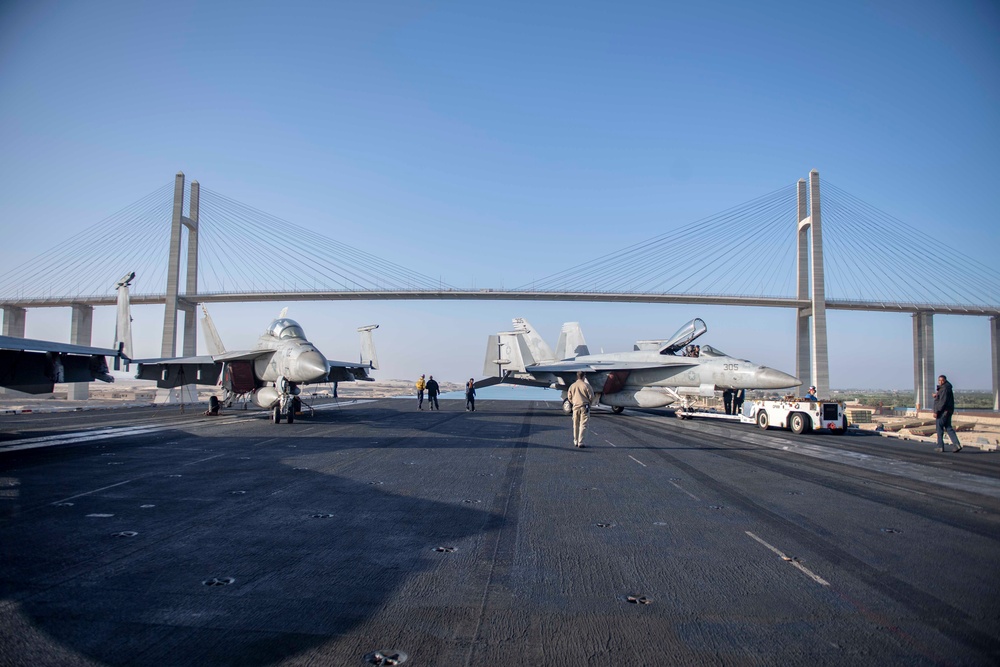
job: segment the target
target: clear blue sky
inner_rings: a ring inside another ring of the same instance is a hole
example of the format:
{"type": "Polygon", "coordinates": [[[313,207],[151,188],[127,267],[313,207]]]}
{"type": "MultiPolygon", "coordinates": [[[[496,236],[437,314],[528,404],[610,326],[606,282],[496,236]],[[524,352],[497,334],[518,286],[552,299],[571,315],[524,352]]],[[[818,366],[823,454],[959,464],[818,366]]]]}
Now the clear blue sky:
{"type": "MultiPolygon", "coordinates": [[[[996,262],[999,192],[992,172],[1000,147],[1000,10],[995,2],[724,2],[680,3],[254,2],[234,3],[36,2],[9,0],[0,5],[0,202],[4,234],[0,265],[12,266],[135,201],[183,171],[202,186],[458,286],[513,287],[775,190],[819,168],[822,178],[984,262],[996,262]]],[[[561,321],[580,320],[593,350],[630,348],[632,340],[665,336],[694,315],[709,322],[708,343],[739,356],[794,371],[793,314],[784,310],[579,304],[376,302],[290,305],[290,312],[329,357],[353,358],[356,326],[376,321],[383,378],[411,377],[425,371],[453,381],[481,374],[486,337],[524,315],[554,342],[561,321]]],[[[911,322],[906,315],[830,313],[832,386],[909,388],[912,384],[911,322]]],[[[937,366],[961,388],[990,387],[988,329],[984,318],[937,317],[937,366]]],[[[212,311],[229,348],[248,347],[281,305],[219,305],[212,311]]],[[[69,310],[28,312],[28,336],[68,339],[69,310]]],[[[138,352],[158,356],[162,308],[136,309],[138,352]]],[[[94,343],[109,343],[112,314],[96,312],[94,343]]],[[[257,257],[262,273],[273,270],[265,257],[257,257]]]]}

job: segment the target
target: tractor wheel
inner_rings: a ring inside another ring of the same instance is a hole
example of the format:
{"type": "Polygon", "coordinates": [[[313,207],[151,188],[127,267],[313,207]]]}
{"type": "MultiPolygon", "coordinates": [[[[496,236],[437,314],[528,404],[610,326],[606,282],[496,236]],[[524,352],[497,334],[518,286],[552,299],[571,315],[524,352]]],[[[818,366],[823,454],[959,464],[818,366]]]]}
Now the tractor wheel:
{"type": "Polygon", "coordinates": [[[769,417],[766,411],[762,410],[757,413],[756,423],[762,430],[767,430],[769,426],[769,417]]]}
{"type": "Polygon", "coordinates": [[[799,435],[807,430],[808,418],[803,413],[797,412],[791,415],[789,419],[789,428],[794,434],[799,435]]]}
{"type": "Polygon", "coordinates": [[[624,409],[624,407],[620,406],[613,406],[611,411],[615,414],[619,414],[623,413],[624,409]]]}

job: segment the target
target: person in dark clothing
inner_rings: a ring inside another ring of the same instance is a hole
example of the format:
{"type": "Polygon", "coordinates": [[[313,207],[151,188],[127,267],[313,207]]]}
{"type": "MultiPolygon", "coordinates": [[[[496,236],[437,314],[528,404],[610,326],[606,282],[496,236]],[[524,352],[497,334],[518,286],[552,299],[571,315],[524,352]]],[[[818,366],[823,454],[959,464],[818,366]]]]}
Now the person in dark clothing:
{"type": "Polygon", "coordinates": [[[944,375],[939,375],[937,390],[933,395],[934,401],[933,407],[936,419],[937,443],[940,451],[944,452],[944,434],[946,430],[956,453],[961,451],[962,447],[951,423],[951,419],[955,409],[953,387],[944,375]]]}
{"type": "Polygon", "coordinates": [[[740,414],[742,411],[745,398],[745,389],[742,388],[734,391],[733,406],[733,414],[740,414]]]}
{"type": "Polygon", "coordinates": [[[723,399],[725,414],[727,415],[734,414],[732,409],[733,405],[733,390],[728,388],[723,391],[723,399]]]}
{"type": "Polygon", "coordinates": [[[467,402],[466,407],[466,411],[475,411],[475,395],[474,378],[471,378],[466,385],[465,393],[467,402]]]}
{"type": "Polygon", "coordinates": [[[438,384],[434,379],[432,374],[427,382],[426,386],[429,408],[439,410],[438,395],[440,390],[438,384]]]}

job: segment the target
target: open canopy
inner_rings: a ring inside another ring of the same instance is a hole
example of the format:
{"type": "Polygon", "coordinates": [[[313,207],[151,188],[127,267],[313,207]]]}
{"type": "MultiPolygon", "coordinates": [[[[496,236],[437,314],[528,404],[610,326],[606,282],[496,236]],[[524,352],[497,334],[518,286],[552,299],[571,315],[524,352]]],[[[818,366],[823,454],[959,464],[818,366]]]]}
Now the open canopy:
{"type": "Polygon", "coordinates": [[[695,318],[684,325],[670,338],[666,341],[660,349],[660,354],[675,354],[707,331],[707,327],[704,321],[699,318],[695,318]]]}

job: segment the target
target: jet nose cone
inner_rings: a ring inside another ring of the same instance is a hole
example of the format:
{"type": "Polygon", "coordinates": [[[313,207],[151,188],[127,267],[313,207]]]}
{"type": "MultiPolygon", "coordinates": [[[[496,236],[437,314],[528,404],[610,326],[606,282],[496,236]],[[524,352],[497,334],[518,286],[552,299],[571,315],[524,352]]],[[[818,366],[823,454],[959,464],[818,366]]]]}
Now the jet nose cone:
{"type": "Polygon", "coordinates": [[[295,365],[296,375],[298,376],[296,381],[306,383],[323,381],[328,375],[328,370],[327,361],[321,353],[315,350],[308,350],[301,353],[296,360],[295,365]]]}
{"type": "Polygon", "coordinates": [[[757,388],[762,389],[777,389],[793,387],[803,384],[798,378],[783,372],[767,367],[760,367],[755,376],[757,388]]]}

